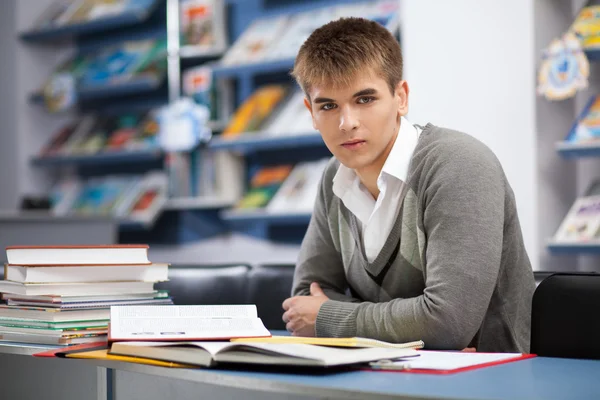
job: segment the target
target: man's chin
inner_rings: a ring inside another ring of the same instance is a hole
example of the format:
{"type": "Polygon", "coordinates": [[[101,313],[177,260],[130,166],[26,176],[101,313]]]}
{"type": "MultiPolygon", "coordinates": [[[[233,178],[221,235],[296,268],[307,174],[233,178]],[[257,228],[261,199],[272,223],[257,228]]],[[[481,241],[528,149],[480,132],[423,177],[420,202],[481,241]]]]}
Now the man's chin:
{"type": "Polygon", "coordinates": [[[363,169],[364,168],[370,164],[370,163],[364,160],[360,160],[349,158],[343,158],[336,157],[341,164],[350,169],[357,170],[363,169]]]}

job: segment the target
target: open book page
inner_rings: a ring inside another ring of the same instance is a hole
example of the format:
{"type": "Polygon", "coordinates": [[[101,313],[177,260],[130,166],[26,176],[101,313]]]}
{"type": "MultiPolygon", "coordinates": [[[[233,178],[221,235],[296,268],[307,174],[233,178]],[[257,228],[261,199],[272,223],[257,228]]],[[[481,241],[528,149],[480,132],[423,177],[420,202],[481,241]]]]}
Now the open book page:
{"type": "Polygon", "coordinates": [[[270,336],[270,332],[265,327],[257,314],[255,305],[225,306],[123,306],[111,307],[110,332],[109,336],[111,341],[124,340],[203,340],[226,339],[238,337],[259,337],[270,336]]]}
{"type": "Polygon", "coordinates": [[[110,353],[161,359],[169,361],[199,364],[204,365],[211,365],[213,361],[225,363],[242,363],[276,365],[320,366],[331,366],[361,363],[383,359],[391,359],[413,357],[417,356],[416,350],[410,349],[360,348],[354,349],[325,347],[302,344],[283,344],[261,343],[246,344],[229,342],[124,342],[113,344],[110,353]],[[189,347],[198,347],[198,352],[189,347]]]}
{"type": "Polygon", "coordinates": [[[386,361],[371,364],[374,367],[378,367],[384,369],[426,369],[443,371],[447,371],[465,368],[480,365],[518,359],[522,357],[522,353],[487,353],[465,352],[443,351],[417,351],[419,357],[388,362],[386,361]]]}
{"type": "Polygon", "coordinates": [[[215,360],[219,362],[246,362],[261,363],[262,355],[284,357],[288,358],[289,362],[269,360],[269,363],[296,365],[316,365],[327,366],[346,365],[366,362],[383,359],[394,359],[402,357],[410,357],[418,355],[415,349],[361,348],[341,348],[318,346],[306,344],[284,344],[262,343],[254,343],[252,344],[239,344],[237,348],[232,347],[216,355],[215,360]],[[260,354],[253,355],[251,352],[260,352],[260,354]]]}
{"type": "Polygon", "coordinates": [[[419,349],[424,346],[424,341],[417,341],[401,343],[393,343],[367,338],[358,337],[340,338],[312,337],[286,336],[272,336],[265,338],[243,338],[231,339],[232,342],[247,343],[261,343],[310,344],[323,346],[342,347],[371,347],[394,348],[410,348],[419,349]]]}

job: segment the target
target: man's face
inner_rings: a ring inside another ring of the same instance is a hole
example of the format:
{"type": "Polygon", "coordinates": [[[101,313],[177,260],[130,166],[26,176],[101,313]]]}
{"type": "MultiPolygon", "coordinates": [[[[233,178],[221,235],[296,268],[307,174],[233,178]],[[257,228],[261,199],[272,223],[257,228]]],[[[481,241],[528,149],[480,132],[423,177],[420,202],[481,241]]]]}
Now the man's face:
{"type": "Polygon", "coordinates": [[[369,70],[364,72],[359,73],[348,87],[337,88],[327,85],[315,86],[310,88],[309,94],[312,102],[304,101],[312,116],[314,128],[320,131],[326,145],[333,155],[344,165],[359,172],[373,167],[381,169],[393,145],[393,140],[398,131],[401,116],[408,112],[408,85],[402,80],[392,94],[386,81],[369,70]]]}

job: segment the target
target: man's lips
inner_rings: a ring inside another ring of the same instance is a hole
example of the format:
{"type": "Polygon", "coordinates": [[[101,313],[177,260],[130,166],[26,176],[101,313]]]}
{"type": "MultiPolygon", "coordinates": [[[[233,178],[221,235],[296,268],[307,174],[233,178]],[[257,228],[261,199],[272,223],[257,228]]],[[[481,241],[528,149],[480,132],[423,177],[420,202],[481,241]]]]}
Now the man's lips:
{"type": "Polygon", "coordinates": [[[342,145],[344,148],[351,149],[355,149],[362,146],[362,145],[366,143],[366,141],[361,139],[352,139],[354,140],[349,140],[343,143],[342,145]]]}
{"type": "Polygon", "coordinates": [[[351,139],[353,140],[349,140],[343,143],[342,145],[351,145],[364,142],[366,141],[362,139],[351,139]]]}

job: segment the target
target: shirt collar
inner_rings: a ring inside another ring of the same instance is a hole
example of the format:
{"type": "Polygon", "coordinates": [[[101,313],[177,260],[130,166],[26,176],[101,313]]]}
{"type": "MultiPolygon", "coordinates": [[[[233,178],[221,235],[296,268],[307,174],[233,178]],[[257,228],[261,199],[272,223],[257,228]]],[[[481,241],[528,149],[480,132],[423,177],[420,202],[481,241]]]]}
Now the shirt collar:
{"type": "Polygon", "coordinates": [[[420,133],[417,127],[411,124],[405,117],[401,117],[400,129],[394,144],[383,166],[380,176],[384,173],[402,181],[402,182],[406,182],[408,175],[408,171],[411,159],[417,144],[420,133]]]}

